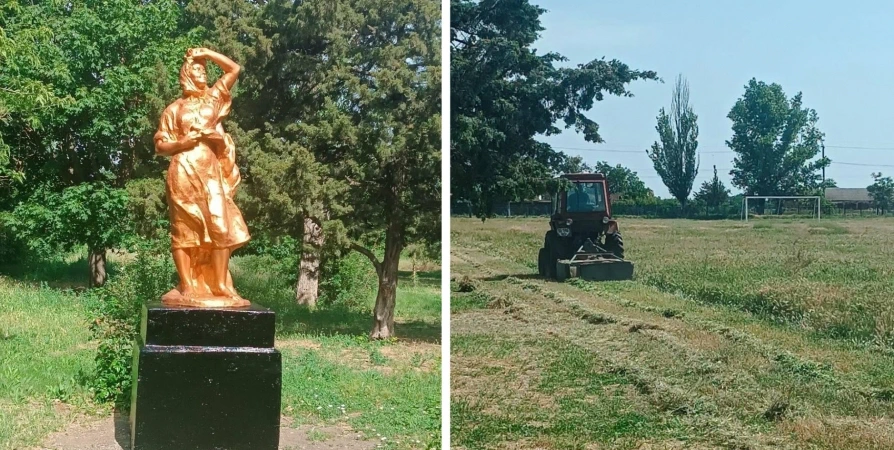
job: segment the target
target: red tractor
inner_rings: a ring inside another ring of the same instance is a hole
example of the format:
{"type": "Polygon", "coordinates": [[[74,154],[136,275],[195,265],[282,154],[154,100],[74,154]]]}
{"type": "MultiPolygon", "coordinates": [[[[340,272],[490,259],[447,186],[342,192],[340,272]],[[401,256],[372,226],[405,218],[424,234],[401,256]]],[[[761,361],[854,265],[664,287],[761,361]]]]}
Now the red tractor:
{"type": "Polygon", "coordinates": [[[633,263],[624,259],[624,245],[616,220],[612,219],[610,196],[605,175],[598,174],[567,174],[560,176],[568,182],[553,197],[553,213],[550,219],[550,230],[546,233],[543,248],[539,250],[538,267],[541,276],[561,281],[573,277],[597,281],[628,280],[633,278],[633,263]]]}

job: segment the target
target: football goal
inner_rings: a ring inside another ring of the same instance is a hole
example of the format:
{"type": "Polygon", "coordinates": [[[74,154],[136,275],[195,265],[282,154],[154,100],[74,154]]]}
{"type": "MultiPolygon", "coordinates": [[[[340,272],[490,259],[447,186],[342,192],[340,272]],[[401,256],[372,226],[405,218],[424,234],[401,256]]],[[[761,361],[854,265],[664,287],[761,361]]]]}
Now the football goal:
{"type": "Polygon", "coordinates": [[[747,222],[750,215],[752,215],[751,206],[758,206],[762,202],[763,213],[760,215],[763,217],[802,217],[807,216],[821,220],[821,196],[745,196],[743,200],[742,216],[743,220],[747,222]]]}

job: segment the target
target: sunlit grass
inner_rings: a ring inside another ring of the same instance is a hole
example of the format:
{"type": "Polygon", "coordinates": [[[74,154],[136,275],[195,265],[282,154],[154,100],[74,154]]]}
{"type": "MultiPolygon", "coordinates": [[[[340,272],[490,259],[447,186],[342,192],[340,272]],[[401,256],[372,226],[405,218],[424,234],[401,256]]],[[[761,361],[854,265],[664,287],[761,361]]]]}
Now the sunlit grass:
{"type": "MultiPolygon", "coordinates": [[[[283,353],[283,413],[293,418],[295,424],[329,423],[347,425],[387,448],[423,448],[440,440],[440,273],[437,266],[419,274],[415,284],[409,274],[401,278],[396,300],[397,340],[373,343],[367,336],[372,326],[372,309],[376,292],[366,292],[357,307],[322,306],[312,310],[295,304],[294,286],[290,286],[267,268],[256,266],[251,258],[236,257],[233,261],[234,282],[242,295],[277,312],[277,348],[283,353]]],[[[57,262],[6,273],[24,282],[0,276],[0,386],[0,449],[18,449],[39,444],[50,432],[69,426],[81,413],[111,414],[111,407],[94,405],[83,380],[92,373],[95,343],[90,340],[88,312],[80,294],[87,267],[78,256],[57,262]]],[[[322,439],[315,435],[308,439],[322,439]]]]}
{"type": "Polygon", "coordinates": [[[73,409],[83,411],[89,403],[89,394],[78,379],[91,372],[93,361],[93,348],[89,340],[85,308],[79,296],[49,288],[16,282],[0,277],[0,341],[0,448],[18,448],[35,443],[38,439],[62,424],[69,418],[68,412],[73,409]]]}
{"type": "Polygon", "coordinates": [[[368,334],[372,327],[375,291],[368,292],[359,302],[360,309],[341,306],[309,308],[295,304],[294,288],[283,283],[272,274],[258,267],[250,257],[243,262],[235,258],[234,282],[244,296],[277,312],[277,348],[283,353],[283,413],[295,418],[295,423],[347,423],[367,437],[388,448],[423,448],[440,442],[440,271],[425,272],[425,282],[414,283],[408,273],[401,278],[398,287],[395,310],[397,337],[394,341],[377,342],[369,340],[368,334]]]}
{"type": "Polygon", "coordinates": [[[622,219],[627,258],[636,265],[633,281],[596,283],[577,279],[558,284],[537,276],[536,255],[548,226],[545,218],[480,220],[452,219],[452,405],[453,442],[457,448],[538,448],[561,449],[612,448],[784,448],[789,449],[894,448],[894,357],[887,316],[891,306],[894,220],[870,220],[706,221],[622,219]]]}

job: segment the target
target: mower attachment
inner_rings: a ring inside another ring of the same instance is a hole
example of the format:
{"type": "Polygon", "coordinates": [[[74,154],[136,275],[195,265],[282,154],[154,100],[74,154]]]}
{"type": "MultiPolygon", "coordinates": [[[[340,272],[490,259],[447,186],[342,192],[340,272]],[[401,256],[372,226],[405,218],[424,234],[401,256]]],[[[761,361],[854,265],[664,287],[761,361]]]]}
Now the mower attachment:
{"type": "Polygon", "coordinates": [[[588,239],[569,260],[557,260],[556,275],[557,281],[563,281],[569,278],[579,278],[592,281],[613,281],[630,280],[633,276],[633,263],[620,258],[588,239]]]}

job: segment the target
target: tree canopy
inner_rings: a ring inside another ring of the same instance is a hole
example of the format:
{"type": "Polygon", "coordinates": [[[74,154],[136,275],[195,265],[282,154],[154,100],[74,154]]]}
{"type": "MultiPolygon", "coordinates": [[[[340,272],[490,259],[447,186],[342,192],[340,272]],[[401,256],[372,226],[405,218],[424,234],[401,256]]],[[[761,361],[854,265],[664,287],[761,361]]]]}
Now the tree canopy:
{"type": "Polygon", "coordinates": [[[656,72],[636,70],[617,60],[596,59],[573,67],[556,67],[567,59],[556,53],[538,54],[532,47],[543,29],[539,17],[546,11],[525,0],[451,0],[451,195],[457,200],[471,203],[477,215],[483,218],[490,216],[493,202],[500,199],[524,197],[543,190],[549,179],[560,171],[565,156],[536,138],[561,133],[559,124],[583,134],[587,142],[602,143],[598,124],[584,115],[607,94],[629,97],[633,95],[626,85],[638,79],[657,79],[656,72]]]}
{"type": "Polygon", "coordinates": [[[717,172],[716,166],[713,166],[713,178],[704,182],[703,182],[700,189],[694,196],[696,200],[703,201],[707,206],[715,208],[726,202],[729,197],[730,192],[719,178],[717,172]]]}
{"type": "Polygon", "coordinates": [[[882,211],[886,211],[891,210],[894,205],[894,180],[889,176],[885,176],[880,172],[876,173],[872,173],[872,177],[875,182],[866,188],[874,203],[876,208],[882,211]]]}
{"type": "Polygon", "coordinates": [[[595,164],[594,171],[605,175],[608,182],[609,193],[613,194],[620,195],[626,199],[631,200],[641,200],[654,197],[654,193],[646,187],[645,183],[641,180],[636,172],[619,164],[612,165],[604,161],[600,161],[595,164]]]}
{"type": "MultiPolygon", "coordinates": [[[[0,80],[16,89],[2,99],[4,114],[0,129],[7,161],[5,173],[18,183],[0,183],[5,205],[9,209],[22,202],[44,208],[54,198],[70,209],[78,206],[74,199],[82,198],[82,214],[69,210],[46,210],[65,220],[72,232],[45,232],[35,227],[31,236],[23,227],[24,238],[40,240],[57,239],[55,245],[65,249],[77,244],[87,244],[90,254],[91,283],[103,284],[106,246],[120,240],[94,237],[116,235],[122,224],[114,220],[78,220],[83,217],[103,216],[101,206],[87,200],[91,198],[122,199],[124,185],[141,171],[157,171],[159,167],[152,157],[151,135],[157,118],[152,117],[162,106],[163,87],[172,77],[166,66],[176,64],[188,42],[196,38],[197,33],[183,33],[177,28],[181,8],[173,1],[138,3],[125,0],[108,0],[101,2],[34,2],[28,5],[8,4],[0,15],[0,26],[8,39],[0,74],[0,80]],[[36,96],[29,100],[26,93],[36,96]]],[[[26,206],[15,209],[23,214],[37,210],[26,206]]]]}
{"type": "Polygon", "coordinates": [[[697,151],[698,143],[698,135],[697,116],[694,112],[689,102],[689,91],[688,82],[680,75],[677,79],[674,89],[669,113],[662,107],[657,118],[656,129],[659,135],[660,142],[655,142],[647,152],[656,171],[672,195],[685,207],[699,168],[697,151]]]}
{"type": "Polygon", "coordinates": [[[816,111],[803,106],[803,97],[800,92],[789,100],[779,84],[767,84],[752,78],[745,87],[745,94],[738,100],[727,117],[732,121],[733,137],[726,143],[736,154],[731,172],[733,185],[742,189],[746,195],[806,195],[815,193],[822,188],[820,170],[830,164],[829,158],[817,158],[823,136],[817,126],[818,118],[816,111]]]}

